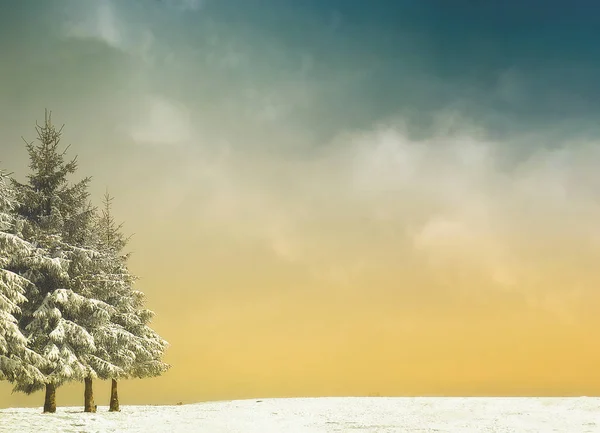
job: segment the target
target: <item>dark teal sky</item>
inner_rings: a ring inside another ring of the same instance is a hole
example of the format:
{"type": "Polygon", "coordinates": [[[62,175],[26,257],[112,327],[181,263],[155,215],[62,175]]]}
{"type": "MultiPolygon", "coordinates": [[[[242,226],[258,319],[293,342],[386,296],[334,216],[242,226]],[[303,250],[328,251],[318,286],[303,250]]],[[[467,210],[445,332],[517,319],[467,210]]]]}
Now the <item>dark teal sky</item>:
{"type": "MultiPolygon", "coordinates": [[[[433,112],[449,108],[458,110],[499,132],[561,124],[570,129],[593,128],[600,105],[600,86],[597,79],[600,70],[599,29],[597,17],[600,9],[596,2],[579,0],[566,3],[557,1],[428,1],[384,0],[373,2],[350,0],[299,1],[285,0],[197,0],[198,8],[183,8],[185,1],[143,1],[115,2],[121,18],[134,27],[147,26],[152,29],[155,46],[185,63],[205,56],[210,37],[220,37],[219,43],[242,41],[250,57],[249,70],[237,69],[220,75],[218,85],[234,89],[242,83],[259,86],[275,80],[303,79],[320,87],[313,104],[296,108],[295,121],[302,123],[329,116],[333,123],[321,127],[323,134],[333,135],[339,126],[366,126],[379,119],[403,113],[417,125],[424,122],[433,112]]],[[[55,0],[42,3],[29,0],[21,2],[2,0],[2,45],[8,62],[15,64],[25,57],[31,69],[37,69],[31,56],[39,57],[37,51],[56,48],[52,36],[61,33],[61,21],[80,14],[91,1],[55,0]]],[[[157,64],[151,78],[168,93],[186,95],[194,92],[201,99],[214,98],[215,82],[203,81],[197,64],[179,69],[163,58],[163,64],[157,64]]],[[[111,64],[120,70],[120,60],[112,56],[102,72],[111,75],[111,64]]],[[[110,54],[89,52],[76,61],[93,62],[88,56],[97,57],[110,54]]]]}
{"type": "Polygon", "coordinates": [[[335,74],[361,73],[361,78],[353,82],[353,89],[344,95],[337,95],[346,106],[353,98],[360,98],[370,115],[356,113],[357,118],[384,116],[399,110],[433,110],[457,104],[474,117],[488,111],[507,118],[505,123],[523,120],[523,116],[534,122],[552,122],[583,116],[592,121],[591,113],[599,110],[600,92],[597,77],[600,70],[600,52],[597,48],[600,32],[597,18],[600,6],[592,1],[561,2],[557,1],[404,1],[384,0],[375,2],[353,1],[279,1],[252,0],[244,2],[234,1],[208,2],[206,10],[198,14],[215,14],[215,18],[232,28],[247,27],[269,39],[277,39],[290,53],[307,52],[314,56],[315,65],[314,78],[335,79],[335,74]]]}
{"type": "Polygon", "coordinates": [[[296,53],[310,53],[315,59],[311,79],[335,80],[336,74],[359,75],[342,94],[331,95],[335,102],[347,107],[357,97],[363,104],[347,114],[352,122],[368,121],[400,111],[417,112],[416,117],[449,106],[455,106],[472,116],[493,117],[492,126],[530,126],[576,119],[592,124],[600,107],[600,89],[597,78],[600,68],[600,52],[597,48],[600,32],[597,18],[600,7],[595,1],[576,1],[567,3],[558,1],[404,1],[384,0],[375,2],[353,1],[281,1],[251,0],[208,2],[206,8],[188,19],[191,26],[209,15],[233,29],[247,28],[267,39],[277,40],[291,56],[296,53]]]}

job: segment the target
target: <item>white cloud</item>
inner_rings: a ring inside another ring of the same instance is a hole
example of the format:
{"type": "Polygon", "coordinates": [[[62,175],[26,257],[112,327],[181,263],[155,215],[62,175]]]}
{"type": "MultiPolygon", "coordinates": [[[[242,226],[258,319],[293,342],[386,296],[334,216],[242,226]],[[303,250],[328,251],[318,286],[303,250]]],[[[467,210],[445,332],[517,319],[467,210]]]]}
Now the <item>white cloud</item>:
{"type": "Polygon", "coordinates": [[[183,105],[175,103],[159,97],[154,96],[152,97],[147,97],[141,108],[141,113],[139,113],[138,120],[131,129],[130,133],[133,141],[139,144],[143,144],[161,146],[170,146],[187,144],[192,136],[192,129],[188,110],[183,105]]]}
{"type": "Polygon", "coordinates": [[[113,4],[108,0],[99,0],[92,3],[90,8],[81,7],[89,4],[84,2],[72,12],[74,16],[64,24],[65,32],[68,37],[81,38],[90,38],[102,41],[112,47],[120,49],[125,49],[125,44],[124,35],[113,4]]]}
{"type": "Polygon", "coordinates": [[[151,63],[156,55],[154,48],[155,38],[151,26],[144,24],[144,20],[129,20],[121,8],[125,4],[111,0],[82,0],[71,4],[68,13],[68,17],[63,24],[64,34],[68,38],[91,39],[102,42],[113,48],[138,57],[147,63],[151,63]]]}
{"type": "Polygon", "coordinates": [[[290,154],[253,154],[252,158],[243,157],[243,138],[232,145],[235,150],[215,168],[219,181],[210,184],[210,194],[204,197],[200,214],[233,233],[232,227],[239,227],[238,235],[260,239],[282,260],[304,266],[312,276],[337,286],[346,286],[370,269],[389,267],[410,249],[431,271],[430,280],[441,284],[453,275],[451,281],[471,287],[476,280],[484,290],[507,290],[520,293],[531,304],[559,314],[556,308],[563,296],[573,306],[585,298],[572,293],[593,293],[596,287],[584,275],[590,272],[585,265],[569,258],[573,251],[600,255],[600,174],[595,167],[600,166],[600,143],[565,142],[556,149],[544,149],[544,135],[530,138],[529,153],[515,147],[516,141],[492,141],[468,125],[418,141],[410,139],[403,126],[389,126],[342,136],[319,158],[298,159],[290,154]],[[562,262],[562,269],[548,269],[547,260],[562,262]],[[364,218],[364,225],[357,220],[358,214],[364,218]]]}

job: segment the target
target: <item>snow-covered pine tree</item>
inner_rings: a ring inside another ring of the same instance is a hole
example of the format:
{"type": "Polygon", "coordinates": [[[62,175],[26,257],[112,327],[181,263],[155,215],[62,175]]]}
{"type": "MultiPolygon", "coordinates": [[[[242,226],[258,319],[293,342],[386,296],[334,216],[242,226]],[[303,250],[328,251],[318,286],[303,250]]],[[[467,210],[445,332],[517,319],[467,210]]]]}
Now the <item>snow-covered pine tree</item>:
{"type": "Polygon", "coordinates": [[[33,383],[43,380],[44,376],[37,367],[44,363],[44,359],[27,347],[27,339],[19,328],[17,319],[21,312],[20,306],[28,301],[24,295],[26,287],[30,284],[27,279],[11,270],[24,264],[35,265],[41,261],[34,246],[26,242],[17,235],[17,226],[15,218],[12,212],[16,203],[13,191],[7,181],[7,174],[0,169],[0,378],[12,382],[33,383]]]}
{"type": "Polygon", "coordinates": [[[89,300],[96,306],[102,306],[86,314],[77,314],[76,322],[90,334],[94,341],[94,350],[81,355],[81,362],[86,368],[84,398],[84,412],[96,412],[93,394],[93,379],[98,377],[102,379],[122,374],[122,369],[111,361],[102,346],[104,336],[113,332],[114,324],[111,323],[110,318],[117,310],[102,300],[107,297],[105,293],[106,285],[106,265],[108,261],[106,255],[97,250],[98,243],[97,230],[97,219],[95,218],[81,230],[85,233],[82,247],[71,247],[71,257],[73,257],[70,268],[71,284],[73,291],[89,300]]]}
{"type": "Polygon", "coordinates": [[[98,292],[100,298],[116,309],[111,318],[112,326],[103,328],[103,334],[97,336],[102,357],[121,368],[121,372],[116,372],[103,377],[112,381],[109,411],[119,411],[117,380],[125,378],[139,378],[159,376],[171,367],[161,360],[168,343],[157,334],[149,325],[154,313],[144,307],[144,294],[132,287],[137,278],[128,270],[127,261],[130,255],[123,252],[128,240],[121,231],[122,225],[116,224],[111,212],[112,197],[105,193],[102,213],[98,221],[97,230],[99,241],[99,249],[105,257],[103,283],[105,287],[98,292]]]}
{"type": "Polygon", "coordinates": [[[44,412],[56,412],[55,389],[67,381],[87,379],[95,375],[92,365],[95,360],[96,344],[88,329],[100,327],[108,322],[113,310],[107,303],[89,297],[84,284],[94,270],[97,253],[88,247],[92,218],[95,212],[88,202],[88,177],[74,184],[69,184],[68,177],[77,171],[77,160],[65,161],[66,150],[59,151],[62,128],[58,129],[52,124],[51,115],[46,112],[44,125],[36,124],[37,142],[27,143],[31,171],[25,184],[13,181],[19,200],[16,211],[24,222],[21,232],[25,240],[33,243],[47,255],[53,258],[52,263],[61,263],[60,268],[47,266],[35,270],[24,268],[19,273],[28,279],[32,284],[28,286],[25,294],[29,302],[23,307],[19,327],[29,340],[29,347],[47,361],[39,368],[44,376],[43,380],[32,382],[18,381],[14,390],[29,393],[45,388],[44,412]]]}

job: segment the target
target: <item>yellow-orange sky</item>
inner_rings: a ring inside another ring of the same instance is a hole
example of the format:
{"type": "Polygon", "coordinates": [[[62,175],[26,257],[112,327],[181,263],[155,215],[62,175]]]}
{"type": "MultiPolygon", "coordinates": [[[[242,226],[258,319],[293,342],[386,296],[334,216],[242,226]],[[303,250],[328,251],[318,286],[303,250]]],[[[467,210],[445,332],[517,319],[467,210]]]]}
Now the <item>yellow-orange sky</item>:
{"type": "MultiPolygon", "coordinates": [[[[504,65],[466,82],[433,65],[445,58],[429,40],[394,32],[398,45],[385,45],[385,27],[353,27],[350,9],[331,21],[317,21],[318,10],[298,10],[289,18],[281,1],[272,14],[292,19],[289,29],[273,28],[268,16],[245,15],[249,21],[239,22],[226,2],[167,2],[145,7],[105,0],[93,3],[62,0],[56,9],[41,11],[26,2],[9,10],[12,25],[0,26],[20,42],[13,46],[0,37],[7,68],[0,68],[0,165],[22,180],[27,172],[26,152],[20,137],[34,139],[33,127],[46,107],[53,110],[55,123],[65,123],[64,141],[79,158],[81,175],[93,175],[92,192],[96,204],[107,187],[114,197],[115,215],[133,235],[131,267],[157,316],[153,325],[171,344],[165,359],[174,366],[161,378],[122,382],[122,404],[193,402],[203,400],[279,396],[388,395],[590,395],[600,392],[598,329],[600,234],[600,146],[596,129],[576,107],[587,107],[573,86],[588,76],[557,86],[558,69],[546,68],[546,99],[540,100],[537,76],[525,66],[504,65]],[[316,41],[295,46],[294,29],[313,22],[316,41]],[[15,24],[21,19],[37,23],[29,33],[15,24]],[[564,110],[555,119],[547,101],[564,110]]],[[[10,395],[11,385],[0,382],[0,406],[41,405],[42,395],[10,395]]],[[[70,384],[58,390],[58,405],[81,405],[83,384],[70,384]]],[[[96,403],[108,404],[108,383],[96,384],[96,403]]]]}

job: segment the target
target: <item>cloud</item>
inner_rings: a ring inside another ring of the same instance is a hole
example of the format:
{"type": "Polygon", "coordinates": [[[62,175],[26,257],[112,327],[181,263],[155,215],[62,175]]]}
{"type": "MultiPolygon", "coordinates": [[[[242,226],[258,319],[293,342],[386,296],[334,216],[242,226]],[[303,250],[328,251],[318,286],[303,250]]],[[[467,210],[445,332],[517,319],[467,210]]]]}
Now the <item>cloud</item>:
{"type": "Polygon", "coordinates": [[[110,0],[84,0],[69,4],[67,13],[62,25],[64,35],[69,38],[84,39],[89,39],[101,42],[112,48],[139,58],[149,65],[155,60],[155,35],[151,26],[144,22],[151,19],[144,15],[144,10],[127,10],[121,3],[110,0]],[[134,21],[130,16],[137,16],[134,21]]]}
{"type": "Polygon", "coordinates": [[[463,285],[482,277],[491,288],[516,290],[539,299],[568,294],[585,286],[588,294],[593,293],[595,281],[591,280],[588,265],[570,258],[577,251],[591,257],[600,253],[597,221],[600,216],[600,175],[592,167],[600,162],[600,143],[570,141],[552,149],[544,148],[545,134],[529,138],[529,153],[522,156],[509,141],[497,142],[472,136],[469,126],[464,131],[450,136],[435,134],[432,138],[417,142],[409,140],[402,130],[386,129],[360,139],[352,172],[356,191],[385,209],[405,231],[415,251],[424,255],[428,264],[447,277],[449,272],[460,272],[463,285]],[[548,267],[549,262],[561,263],[560,269],[548,267]],[[383,194],[393,192],[393,197],[383,194]]]}
{"type": "MultiPolygon", "coordinates": [[[[404,260],[416,261],[423,271],[419,276],[424,284],[446,287],[458,296],[478,296],[478,291],[518,293],[526,303],[565,318],[594,293],[596,281],[590,277],[589,262],[574,260],[571,256],[575,253],[591,258],[600,254],[600,175],[595,168],[600,162],[600,143],[567,141],[554,148],[545,148],[546,136],[529,137],[528,153],[514,145],[522,138],[494,141],[481,130],[458,116],[440,123],[427,139],[416,140],[410,137],[403,122],[393,122],[365,131],[348,131],[322,147],[320,153],[303,158],[284,152],[253,151],[251,156],[243,151],[244,137],[229,143],[228,151],[219,158],[202,153],[203,165],[192,179],[188,178],[182,206],[194,213],[197,223],[239,239],[262,243],[278,260],[305,268],[308,275],[333,287],[349,287],[380,273],[392,275],[396,266],[404,260]],[[553,267],[547,263],[561,263],[553,267]]],[[[195,160],[188,163],[198,168],[195,160]]]]}
{"type": "Polygon", "coordinates": [[[109,0],[99,0],[94,3],[84,2],[78,7],[71,11],[71,17],[64,25],[65,33],[67,37],[97,39],[114,48],[121,49],[125,48],[125,39],[117,14],[113,5],[109,0]]]}
{"type": "Polygon", "coordinates": [[[192,138],[192,131],[188,110],[181,104],[177,104],[160,97],[155,96],[151,96],[144,99],[140,107],[140,114],[138,119],[130,131],[130,136],[135,143],[144,145],[167,146],[184,145],[192,138]]]}

